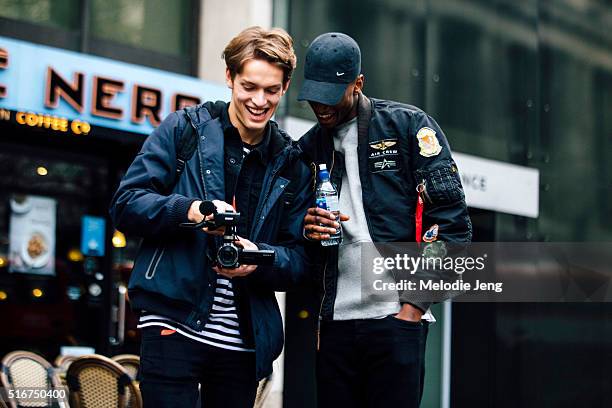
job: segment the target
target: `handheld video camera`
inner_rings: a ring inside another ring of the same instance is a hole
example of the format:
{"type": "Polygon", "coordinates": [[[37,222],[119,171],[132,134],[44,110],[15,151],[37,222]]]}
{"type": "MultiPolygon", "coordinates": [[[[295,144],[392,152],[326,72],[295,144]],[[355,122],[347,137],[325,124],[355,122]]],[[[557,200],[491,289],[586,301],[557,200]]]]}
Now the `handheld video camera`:
{"type": "Polygon", "coordinates": [[[218,213],[214,204],[210,201],[203,201],[200,205],[199,210],[205,217],[209,215],[213,214],[213,219],[208,221],[203,221],[199,223],[184,223],[180,226],[194,229],[206,227],[210,230],[214,230],[225,226],[222,244],[217,250],[215,262],[221,267],[231,269],[237,268],[241,265],[272,265],[275,258],[275,252],[272,250],[248,250],[234,245],[238,238],[236,231],[238,223],[240,219],[240,213],[232,212],[226,212],[218,213]]]}

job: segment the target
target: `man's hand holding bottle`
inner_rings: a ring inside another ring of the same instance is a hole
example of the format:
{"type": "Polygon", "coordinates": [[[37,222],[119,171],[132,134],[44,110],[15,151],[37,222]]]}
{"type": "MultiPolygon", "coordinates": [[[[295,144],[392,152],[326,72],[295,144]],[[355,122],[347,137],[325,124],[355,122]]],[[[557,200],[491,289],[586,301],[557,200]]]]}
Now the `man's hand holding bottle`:
{"type": "Polygon", "coordinates": [[[342,231],[340,221],[349,221],[349,216],[340,213],[339,206],[339,193],[335,186],[331,183],[330,174],[325,164],[319,164],[318,180],[316,190],[316,207],[308,209],[304,221],[304,235],[307,239],[320,241],[322,246],[330,246],[339,245],[342,241],[342,231]]]}
{"type": "MultiPolygon", "coordinates": [[[[304,219],[304,234],[307,239],[321,241],[329,239],[331,235],[335,233],[340,226],[338,221],[336,219],[336,215],[329,211],[318,207],[314,207],[308,209],[304,219]]],[[[339,218],[340,222],[348,221],[351,218],[347,215],[340,213],[339,218]]]]}

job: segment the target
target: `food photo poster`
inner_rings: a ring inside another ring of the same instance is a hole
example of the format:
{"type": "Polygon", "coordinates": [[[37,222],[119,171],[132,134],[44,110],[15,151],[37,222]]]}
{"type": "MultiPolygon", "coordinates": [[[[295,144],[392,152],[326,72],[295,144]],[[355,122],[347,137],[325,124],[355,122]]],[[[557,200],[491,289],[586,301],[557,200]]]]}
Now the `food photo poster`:
{"type": "Polygon", "coordinates": [[[57,204],[56,200],[45,197],[29,195],[12,195],[10,203],[11,210],[9,238],[10,242],[9,246],[10,262],[9,272],[28,273],[43,275],[55,275],[55,254],[56,210],[57,204]]]}

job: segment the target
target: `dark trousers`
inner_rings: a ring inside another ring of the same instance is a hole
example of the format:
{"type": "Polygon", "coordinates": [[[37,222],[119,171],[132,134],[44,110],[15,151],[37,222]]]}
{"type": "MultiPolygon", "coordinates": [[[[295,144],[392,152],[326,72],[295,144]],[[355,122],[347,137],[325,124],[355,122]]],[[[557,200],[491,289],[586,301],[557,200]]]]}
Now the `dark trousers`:
{"type": "Polygon", "coordinates": [[[322,322],[321,326],[319,350],[317,354],[317,392],[318,408],[336,407],[390,407],[417,408],[420,402],[423,386],[425,345],[428,328],[428,322],[412,323],[389,316],[383,319],[354,320],[342,321],[322,322]]]}
{"type": "Polygon", "coordinates": [[[145,408],[170,407],[181,407],[190,408],[195,407],[198,399],[198,384],[201,384],[202,407],[252,408],[258,384],[255,379],[255,353],[251,352],[231,351],[207,345],[188,338],[178,333],[162,336],[160,327],[149,327],[142,330],[140,385],[145,408]]]}

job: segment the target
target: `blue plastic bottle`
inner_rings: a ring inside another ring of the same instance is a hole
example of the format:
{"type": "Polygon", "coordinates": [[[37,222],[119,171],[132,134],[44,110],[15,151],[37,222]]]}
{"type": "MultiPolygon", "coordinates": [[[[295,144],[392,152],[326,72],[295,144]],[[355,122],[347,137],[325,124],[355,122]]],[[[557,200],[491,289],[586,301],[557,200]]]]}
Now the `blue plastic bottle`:
{"type": "MultiPolygon", "coordinates": [[[[336,215],[337,222],[339,223],[339,199],[337,190],[330,181],[330,176],[325,164],[319,164],[318,183],[316,193],[316,206],[331,212],[336,215]]],[[[340,225],[335,234],[331,234],[329,239],[321,241],[321,246],[330,246],[339,245],[342,241],[342,230],[340,225]]]]}

